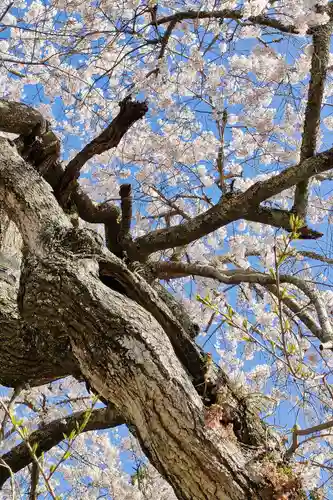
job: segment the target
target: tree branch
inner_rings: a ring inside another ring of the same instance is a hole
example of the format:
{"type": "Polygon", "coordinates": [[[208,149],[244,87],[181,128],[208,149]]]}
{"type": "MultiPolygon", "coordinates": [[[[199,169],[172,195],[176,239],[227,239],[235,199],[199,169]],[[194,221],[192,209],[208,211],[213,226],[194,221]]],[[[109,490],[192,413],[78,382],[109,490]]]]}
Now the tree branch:
{"type": "Polygon", "coordinates": [[[135,122],[143,117],[149,109],[146,102],[133,101],[128,97],[119,104],[120,108],[120,112],[106,129],[97,137],[88,144],[68,163],[56,194],[63,205],[66,203],[74,182],[80,176],[80,170],[87,161],[97,154],[100,154],[108,150],[117,146],[124,135],[135,122]]]}
{"type": "Polygon", "coordinates": [[[298,251],[297,254],[307,257],[311,259],[318,260],[320,261],[328,264],[331,265],[333,264],[333,258],[330,258],[312,251],[298,251]]]}
{"type": "MultiPolygon", "coordinates": [[[[170,278],[182,277],[191,275],[196,276],[201,276],[214,279],[222,283],[227,284],[254,283],[266,287],[267,285],[275,287],[276,279],[270,275],[256,271],[239,269],[235,270],[226,270],[220,271],[209,265],[192,264],[168,262],[158,262],[151,265],[153,271],[156,276],[163,279],[170,278]]],[[[310,322],[308,317],[304,316],[306,326],[315,327],[312,332],[323,344],[329,341],[333,341],[333,328],[324,304],[319,295],[310,285],[303,280],[294,276],[280,274],[279,279],[280,283],[288,283],[292,284],[298,288],[310,299],[311,303],[315,309],[319,320],[320,328],[317,328],[315,322],[310,322]]],[[[286,305],[296,312],[296,304],[290,299],[286,305]]],[[[276,294],[273,287],[272,292],[276,294]]]]}
{"type": "Polygon", "coordinates": [[[125,239],[130,237],[130,233],[132,216],[132,188],[130,184],[123,184],[120,188],[120,192],[119,192],[121,199],[121,210],[122,214],[121,218],[119,239],[125,239]]]}
{"type": "MultiPolygon", "coordinates": [[[[303,429],[299,429],[295,426],[293,430],[292,439],[292,444],[285,454],[286,458],[290,458],[293,453],[295,452],[298,447],[305,443],[308,439],[302,442],[298,444],[297,436],[305,436],[309,434],[332,428],[333,426],[333,420],[331,420],[309,428],[303,429]]],[[[316,436],[309,438],[309,439],[313,439],[318,436],[316,436]]],[[[329,434],[330,436],[333,434],[329,434]]]]}
{"type": "MultiPolygon", "coordinates": [[[[77,425],[82,424],[86,416],[86,411],[79,411],[67,417],[58,419],[51,422],[44,427],[30,434],[28,440],[31,446],[38,445],[36,452],[37,457],[48,451],[59,443],[64,440],[64,434],[69,435],[72,430],[77,430],[77,425]]],[[[10,476],[10,470],[15,473],[21,470],[33,461],[30,453],[25,443],[21,443],[5,454],[1,457],[0,468],[0,490],[5,482],[10,476]],[[2,460],[7,466],[2,465],[2,460]]],[[[83,432],[112,428],[124,423],[123,419],[119,416],[114,408],[109,404],[108,408],[96,409],[93,410],[86,426],[84,427],[83,432]]]]}
{"type": "MultiPolygon", "coordinates": [[[[314,28],[313,37],[313,48],[308,95],[308,99],[305,114],[300,158],[301,162],[308,158],[312,157],[316,151],[317,140],[320,126],[320,116],[325,83],[330,56],[330,44],[333,24],[331,20],[329,23],[314,28]]],[[[304,178],[296,187],[294,201],[293,211],[297,213],[300,218],[305,219],[307,210],[309,180],[304,178]]]]}
{"type": "Polygon", "coordinates": [[[30,482],[29,500],[37,500],[38,495],[37,494],[37,490],[39,479],[39,471],[38,466],[36,462],[33,462],[31,467],[30,482]]]}
{"type": "MultiPolygon", "coordinates": [[[[291,311],[297,316],[308,329],[316,338],[320,339],[322,335],[322,331],[320,325],[314,320],[310,314],[308,314],[304,307],[300,306],[297,301],[292,298],[288,296],[283,296],[285,297],[280,298],[284,304],[291,311]]],[[[276,285],[266,285],[265,288],[278,298],[278,290],[276,285]]]]}
{"type": "MultiPolygon", "coordinates": [[[[192,10],[177,12],[174,14],[157,19],[154,25],[160,25],[169,23],[175,21],[180,22],[186,19],[230,19],[239,20],[244,19],[242,10],[222,9],[224,10],[203,11],[196,11],[192,10]]],[[[284,25],[281,21],[262,15],[257,16],[251,16],[246,20],[251,23],[274,28],[284,33],[289,33],[298,34],[297,29],[292,25],[284,25]]]]}
{"type": "Polygon", "coordinates": [[[228,197],[222,197],[218,204],[196,217],[179,225],[155,231],[134,240],[135,250],[144,256],[160,250],[188,244],[233,221],[246,217],[246,215],[255,211],[260,203],[281,192],[292,187],[301,181],[308,179],[314,175],[333,169],[333,147],[298,164],[288,168],[279,174],[265,181],[256,183],[244,192],[228,197]]]}
{"type": "MultiPolygon", "coordinates": [[[[59,160],[59,155],[51,153],[51,158],[49,157],[50,141],[54,144],[60,144],[55,134],[50,130],[46,121],[40,113],[32,107],[16,102],[12,102],[0,99],[0,130],[6,132],[20,134],[23,138],[30,135],[35,131],[41,134],[41,140],[35,142],[32,148],[29,148],[29,153],[23,150],[23,156],[28,154],[27,161],[34,166],[56,192],[59,187],[60,182],[64,175],[64,170],[59,160]],[[42,161],[42,169],[39,162],[42,161]]],[[[119,219],[120,213],[119,208],[108,203],[94,204],[89,197],[80,187],[78,182],[74,182],[72,189],[72,198],[80,218],[89,223],[100,223],[105,224],[108,243],[108,248],[118,256],[120,253],[118,235],[120,228],[119,219]]]]}
{"type": "Polygon", "coordinates": [[[3,12],[1,13],[0,18],[0,23],[3,20],[7,13],[13,5],[14,3],[14,1],[11,1],[5,8],[3,12]]]}
{"type": "MultiPolygon", "coordinates": [[[[289,232],[292,232],[292,228],[290,224],[290,218],[293,212],[287,210],[277,209],[259,206],[249,211],[244,215],[244,219],[248,221],[257,222],[268,225],[283,229],[289,232]]],[[[310,228],[306,225],[299,229],[299,239],[317,239],[324,235],[322,233],[310,228]]]]}

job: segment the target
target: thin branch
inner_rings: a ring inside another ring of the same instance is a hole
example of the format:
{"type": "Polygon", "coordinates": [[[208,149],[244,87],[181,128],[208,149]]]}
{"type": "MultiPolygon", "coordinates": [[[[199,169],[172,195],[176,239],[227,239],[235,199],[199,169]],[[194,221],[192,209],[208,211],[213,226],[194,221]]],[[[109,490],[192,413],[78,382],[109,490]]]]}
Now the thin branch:
{"type": "MultiPolygon", "coordinates": [[[[322,334],[320,326],[305,309],[305,307],[300,306],[298,302],[292,298],[288,296],[283,296],[282,300],[285,306],[297,316],[308,329],[315,337],[320,338],[322,334]]],[[[265,285],[265,288],[278,298],[278,291],[275,285],[265,285]]]]}
{"type": "Polygon", "coordinates": [[[5,431],[6,425],[9,419],[9,414],[14,403],[16,398],[17,398],[23,389],[23,386],[18,386],[18,387],[14,389],[13,393],[7,405],[8,414],[7,411],[4,416],[3,420],[1,424],[0,435],[0,441],[4,440],[5,435],[5,431]]]}
{"type": "Polygon", "coordinates": [[[333,258],[330,258],[323,255],[317,254],[316,252],[310,251],[298,251],[297,254],[307,257],[311,259],[318,260],[320,261],[328,264],[331,265],[333,264],[333,258]]]}
{"type": "Polygon", "coordinates": [[[220,145],[218,151],[217,161],[216,162],[219,175],[219,184],[222,194],[226,192],[225,180],[228,176],[225,176],[224,167],[225,153],[224,155],[225,129],[227,124],[228,116],[227,109],[223,109],[222,122],[218,121],[216,122],[219,134],[220,145]]]}
{"type": "MultiPolygon", "coordinates": [[[[58,419],[51,422],[43,428],[33,432],[28,438],[31,448],[37,443],[36,457],[40,456],[64,440],[64,434],[69,435],[72,430],[76,430],[78,426],[85,420],[86,411],[79,411],[67,417],[58,419]]],[[[0,490],[6,481],[10,476],[10,470],[15,473],[32,463],[33,459],[26,444],[22,442],[0,458],[0,490]]],[[[117,413],[109,404],[108,408],[94,409],[91,414],[90,418],[84,428],[83,432],[94,430],[108,429],[120,425],[124,423],[117,413]]]]}
{"type": "Polygon", "coordinates": [[[36,465],[45,483],[45,485],[51,498],[54,500],[56,500],[56,496],[50,483],[48,478],[45,473],[39,461],[34,449],[31,445],[24,431],[21,427],[19,423],[15,423],[12,418],[9,411],[0,400],[0,405],[12,420],[13,425],[20,437],[23,441],[31,457],[32,462],[36,465]]]}
{"type": "Polygon", "coordinates": [[[158,60],[162,59],[164,56],[165,51],[170,38],[173,30],[175,27],[178,21],[176,19],[172,21],[171,21],[168,26],[162,38],[161,39],[161,48],[158,56],[158,60]]]}
{"type": "Polygon", "coordinates": [[[39,469],[36,463],[34,462],[33,461],[31,468],[31,480],[30,485],[29,500],[37,500],[38,497],[37,490],[39,479],[39,469]]]}
{"type": "Polygon", "coordinates": [[[2,21],[10,9],[14,4],[14,1],[11,2],[7,5],[9,6],[6,6],[3,12],[0,16],[0,22],[2,22],[2,21]]]}
{"type": "MultiPolygon", "coordinates": [[[[0,475],[1,473],[2,467],[6,469],[8,473],[8,476],[7,480],[10,476],[11,481],[11,485],[12,499],[15,500],[16,496],[15,491],[15,481],[14,474],[10,467],[7,464],[1,457],[0,459],[0,475]]],[[[0,490],[1,488],[1,483],[0,485],[0,490]]]]}
{"type": "MultiPolygon", "coordinates": [[[[333,420],[331,420],[309,428],[303,429],[299,429],[295,427],[293,430],[292,439],[292,444],[286,452],[285,456],[289,458],[296,450],[300,446],[309,440],[308,439],[298,444],[297,436],[304,436],[327,429],[333,428],[333,420]]],[[[313,439],[321,436],[314,436],[309,439],[313,439]]],[[[329,435],[332,436],[332,434],[329,435]]]]}
{"type": "Polygon", "coordinates": [[[156,192],[165,203],[179,215],[183,217],[186,220],[190,220],[190,216],[183,210],[179,207],[178,206],[175,201],[172,201],[167,198],[156,186],[151,186],[152,190],[156,192]]]}
{"type": "MultiPolygon", "coordinates": [[[[156,277],[162,278],[181,277],[192,275],[201,276],[214,279],[225,284],[255,283],[265,287],[268,285],[276,285],[275,278],[267,274],[256,271],[248,270],[226,270],[220,271],[209,265],[190,264],[170,262],[160,262],[151,264],[151,268],[156,277]]],[[[280,274],[279,278],[281,283],[288,283],[292,284],[301,290],[310,300],[317,313],[320,329],[316,328],[312,332],[323,344],[329,341],[333,342],[333,329],[324,304],[318,292],[303,280],[294,276],[280,274]]],[[[311,323],[307,320],[307,327],[311,323]]],[[[290,305],[294,306],[291,302],[290,305]]]]}

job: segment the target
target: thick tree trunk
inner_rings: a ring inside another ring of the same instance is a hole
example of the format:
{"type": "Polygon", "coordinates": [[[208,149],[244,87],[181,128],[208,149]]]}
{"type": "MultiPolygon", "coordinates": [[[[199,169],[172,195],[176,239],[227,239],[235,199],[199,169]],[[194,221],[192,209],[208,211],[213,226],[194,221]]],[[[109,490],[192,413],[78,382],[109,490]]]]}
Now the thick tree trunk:
{"type": "Polygon", "coordinates": [[[242,398],[233,392],[225,377],[218,406],[206,410],[190,375],[191,365],[179,360],[175,351],[175,338],[188,336],[154,291],[139,275],[131,273],[123,262],[110,253],[92,233],[74,228],[58,205],[49,187],[6,140],[0,139],[0,203],[18,227],[23,240],[23,262],[16,304],[15,283],[5,283],[11,290],[0,311],[0,382],[8,386],[16,386],[28,381],[33,386],[62,376],[82,374],[92,387],[106,399],[113,403],[118,413],[135,433],[150,460],[169,482],[180,499],[209,499],[282,498],[287,493],[289,498],[300,498],[298,479],[283,474],[281,450],[275,441],[267,437],[267,431],[242,398]],[[99,279],[99,264],[107,265],[122,282],[130,297],[106,287],[99,279]],[[210,424],[214,411],[218,414],[213,429],[210,424]]]}

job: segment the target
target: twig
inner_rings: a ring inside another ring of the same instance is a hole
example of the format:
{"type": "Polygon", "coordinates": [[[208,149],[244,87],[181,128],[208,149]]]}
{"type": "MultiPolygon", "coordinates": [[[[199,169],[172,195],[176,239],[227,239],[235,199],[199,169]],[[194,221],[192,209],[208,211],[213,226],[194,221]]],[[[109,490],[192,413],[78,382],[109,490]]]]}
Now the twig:
{"type": "MultiPolygon", "coordinates": [[[[289,458],[296,450],[300,446],[309,440],[308,439],[298,444],[297,436],[304,436],[312,433],[319,432],[323,430],[328,429],[333,427],[333,420],[331,420],[326,422],[309,428],[303,429],[299,429],[295,426],[293,429],[292,438],[292,444],[288,450],[286,451],[285,456],[289,458]]],[[[314,436],[309,439],[314,439],[321,436],[314,436]]],[[[332,434],[329,435],[332,436],[332,434]]]]}
{"type": "MultiPolygon", "coordinates": [[[[39,471],[42,476],[48,491],[50,495],[53,500],[57,500],[57,497],[53,491],[48,479],[43,470],[40,463],[39,462],[35,452],[30,444],[29,440],[27,438],[25,433],[17,424],[13,423],[17,431],[21,438],[24,442],[28,450],[32,460],[36,465],[39,470],[39,471]]],[[[8,417],[12,420],[11,414],[1,400],[0,399],[0,404],[5,412],[7,413],[8,417]]]]}
{"type": "Polygon", "coordinates": [[[9,401],[7,407],[8,412],[5,412],[5,414],[1,425],[0,434],[0,441],[4,439],[5,435],[5,428],[7,423],[9,419],[10,411],[12,407],[15,400],[19,395],[22,391],[24,387],[20,386],[16,388],[15,388],[9,401]]]}
{"type": "Polygon", "coordinates": [[[11,2],[7,5],[9,6],[6,6],[4,11],[0,16],[0,21],[1,23],[7,13],[14,4],[14,1],[11,2]]]}

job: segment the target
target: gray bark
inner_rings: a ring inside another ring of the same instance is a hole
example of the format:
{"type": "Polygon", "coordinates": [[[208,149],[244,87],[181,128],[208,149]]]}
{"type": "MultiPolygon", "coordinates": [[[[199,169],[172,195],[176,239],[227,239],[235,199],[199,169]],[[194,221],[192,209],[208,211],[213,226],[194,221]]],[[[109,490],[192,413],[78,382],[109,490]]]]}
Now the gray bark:
{"type": "MultiPolygon", "coordinates": [[[[23,242],[20,284],[2,281],[2,286],[9,287],[7,297],[1,304],[0,319],[0,383],[14,387],[26,383],[38,385],[65,375],[83,376],[101,396],[112,403],[118,415],[133,429],[149,459],[172,486],[179,499],[213,499],[276,498],[285,493],[290,493],[290,498],[298,498],[299,483],[296,477],[293,482],[281,472],[282,451],[275,441],[267,438],[267,430],[242,397],[234,392],[225,375],[220,376],[220,398],[218,404],[206,409],[195,387],[191,361],[186,365],[186,353],[181,362],[177,353],[177,343],[182,337],[189,348],[192,340],[149,284],[140,276],[130,272],[122,261],[109,252],[91,232],[74,228],[58,204],[49,186],[6,140],[0,139],[0,203],[20,232],[23,242]],[[127,295],[110,289],[101,283],[98,272],[100,262],[122,282],[127,295]],[[213,430],[206,422],[212,411],[219,411],[218,426],[213,430]]],[[[195,362],[201,356],[195,349],[190,352],[195,362]]]]}

